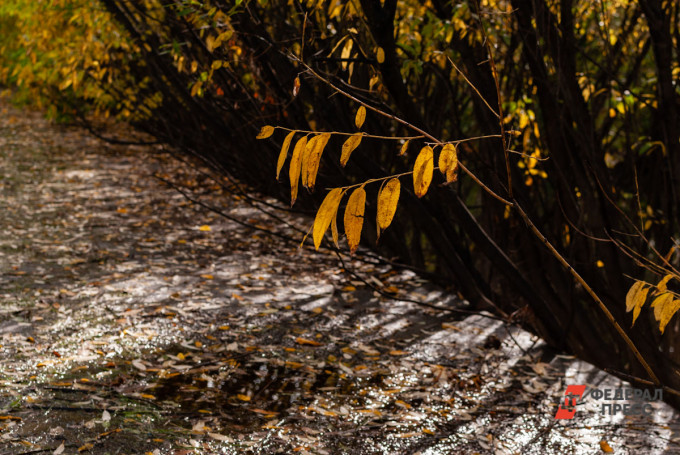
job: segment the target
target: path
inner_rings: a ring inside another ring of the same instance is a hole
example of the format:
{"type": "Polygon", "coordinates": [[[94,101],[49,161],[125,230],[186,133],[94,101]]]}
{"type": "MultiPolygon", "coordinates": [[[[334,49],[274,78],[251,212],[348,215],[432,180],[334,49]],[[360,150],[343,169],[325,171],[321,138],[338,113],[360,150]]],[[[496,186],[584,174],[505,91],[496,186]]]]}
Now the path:
{"type": "MultiPolygon", "coordinates": [[[[567,384],[585,383],[603,389],[621,387],[621,382],[581,362],[547,353],[542,343],[524,331],[478,315],[454,321],[449,314],[378,296],[340,271],[335,256],[302,250],[276,237],[267,236],[193,206],[152,175],[162,175],[203,192],[201,199],[244,221],[299,237],[239,199],[221,193],[220,187],[154,149],[111,147],[77,130],[52,126],[38,114],[17,110],[1,102],[0,115],[0,454],[59,453],[185,454],[190,453],[436,454],[457,453],[603,453],[602,439],[619,453],[680,453],[678,419],[664,403],[654,402],[652,417],[602,417],[597,400],[579,407],[575,419],[555,421],[554,415],[567,384]]],[[[354,264],[377,284],[436,305],[455,305],[458,300],[411,274],[379,265],[354,264]]],[[[304,227],[312,221],[278,214],[304,227]]]]}

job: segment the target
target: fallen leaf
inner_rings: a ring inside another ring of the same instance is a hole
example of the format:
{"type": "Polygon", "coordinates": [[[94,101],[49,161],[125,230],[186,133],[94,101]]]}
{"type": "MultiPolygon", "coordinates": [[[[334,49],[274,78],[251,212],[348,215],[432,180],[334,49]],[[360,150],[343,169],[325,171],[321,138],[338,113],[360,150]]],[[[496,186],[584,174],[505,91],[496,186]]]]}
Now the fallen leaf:
{"type": "Polygon", "coordinates": [[[294,340],[299,344],[303,345],[316,346],[320,346],[323,344],[322,343],[312,340],[305,339],[300,337],[298,337],[294,340]]]}

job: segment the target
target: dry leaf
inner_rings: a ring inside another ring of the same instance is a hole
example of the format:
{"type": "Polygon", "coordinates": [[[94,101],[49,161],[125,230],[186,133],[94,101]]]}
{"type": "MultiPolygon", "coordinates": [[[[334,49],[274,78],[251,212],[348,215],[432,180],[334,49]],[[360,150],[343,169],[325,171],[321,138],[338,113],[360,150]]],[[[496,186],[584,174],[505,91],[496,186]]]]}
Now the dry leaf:
{"type": "Polygon", "coordinates": [[[433,149],[428,146],[424,146],[421,150],[415,162],[413,170],[414,191],[418,198],[422,197],[426,194],[432,180],[432,176],[434,167],[433,158],[433,149]]]}
{"type": "Polygon", "coordinates": [[[341,166],[345,166],[349,159],[352,153],[359,145],[362,139],[362,133],[357,133],[350,136],[344,143],[342,147],[342,151],[340,161],[341,166]]]}
{"type": "Polygon", "coordinates": [[[384,63],[385,58],[385,54],[383,49],[382,47],[378,47],[376,54],[376,58],[378,63],[380,64],[384,63]]]}
{"type": "Polygon", "coordinates": [[[279,180],[280,172],[286,160],[289,148],[294,135],[295,135],[296,131],[292,131],[285,137],[277,162],[276,179],[279,180]]]}
{"type": "Polygon", "coordinates": [[[600,443],[600,447],[603,452],[608,453],[613,453],[614,451],[607,441],[603,440],[601,440],[600,443]]]}
{"type": "Polygon", "coordinates": [[[402,145],[399,152],[398,156],[403,156],[406,152],[410,143],[410,140],[406,140],[402,145]]]}
{"type": "Polygon", "coordinates": [[[400,182],[398,178],[391,178],[383,187],[378,195],[377,210],[377,214],[378,236],[380,231],[386,229],[391,223],[396,212],[397,207],[400,195],[400,182]]]}
{"type": "Polygon", "coordinates": [[[633,310],[633,318],[631,326],[634,324],[639,315],[640,311],[646,300],[649,291],[649,287],[645,287],[646,282],[640,281],[636,281],[629,290],[626,297],[626,312],[633,310]]]}
{"type": "Polygon", "coordinates": [[[324,235],[332,221],[337,213],[338,208],[344,192],[341,188],[334,188],[325,197],[316,215],[313,227],[313,237],[315,249],[318,250],[324,235]]]}
{"type": "Polygon", "coordinates": [[[364,106],[360,106],[356,114],[355,121],[355,125],[359,130],[362,126],[365,120],[366,116],[366,109],[364,106]]]}
{"type": "Polygon", "coordinates": [[[307,171],[304,177],[303,175],[303,185],[313,191],[314,186],[319,167],[322,154],[331,136],[331,133],[323,133],[315,137],[317,138],[307,157],[307,166],[305,170],[303,164],[303,172],[307,171]]]}
{"type": "Polygon", "coordinates": [[[316,346],[320,346],[323,344],[314,340],[305,339],[300,337],[298,337],[294,340],[299,344],[303,345],[316,346]]]}
{"type": "Polygon", "coordinates": [[[293,206],[297,198],[299,175],[300,177],[301,167],[302,155],[306,148],[307,142],[307,137],[305,136],[299,139],[295,146],[291,159],[289,170],[289,174],[291,189],[291,206],[293,206]]]}
{"type": "Polygon", "coordinates": [[[457,154],[455,146],[452,144],[446,144],[442,149],[439,158],[438,166],[440,171],[446,178],[448,182],[454,181],[455,172],[458,166],[457,154]]]}
{"type": "Polygon", "coordinates": [[[345,232],[350,249],[352,254],[358,247],[361,235],[361,231],[363,226],[365,206],[366,193],[362,186],[354,191],[349,197],[345,211],[344,218],[345,232]]]}
{"type": "Polygon", "coordinates": [[[259,133],[256,137],[258,139],[264,139],[270,137],[274,132],[275,128],[269,125],[266,125],[262,127],[260,132],[259,133]]]}

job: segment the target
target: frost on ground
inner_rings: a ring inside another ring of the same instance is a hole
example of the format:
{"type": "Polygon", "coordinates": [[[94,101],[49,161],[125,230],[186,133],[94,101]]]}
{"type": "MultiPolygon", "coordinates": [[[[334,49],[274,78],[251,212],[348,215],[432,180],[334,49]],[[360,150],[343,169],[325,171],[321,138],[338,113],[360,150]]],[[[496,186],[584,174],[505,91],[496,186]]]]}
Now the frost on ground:
{"type": "Polygon", "coordinates": [[[297,247],[311,220],[275,210],[274,214],[292,226],[252,208],[246,199],[225,191],[233,183],[216,181],[152,148],[109,146],[78,130],[50,125],[38,115],[0,104],[0,454],[59,453],[186,454],[190,453],[437,454],[459,453],[530,454],[563,453],[680,453],[678,417],[665,403],[654,402],[649,416],[602,416],[602,400],[582,399],[572,420],[553,419],[568,384],[583,384],[601,390],[631,386],[582,362],[556,355],[529,333],[485,315],[468,315],[461,300],[412,274],[372,260],[344,260],[372,285],[395,297],[386,298],[344,272],[336,256],[297,247]],[[155,176],[169,181],[234,218],[230,220],[196,206],[155,176]],[[402,297],[462,311],[443,312],[398,299],[402,297]],[[272,230],[296,240],[290,242],[257,229],[272,230]]]}

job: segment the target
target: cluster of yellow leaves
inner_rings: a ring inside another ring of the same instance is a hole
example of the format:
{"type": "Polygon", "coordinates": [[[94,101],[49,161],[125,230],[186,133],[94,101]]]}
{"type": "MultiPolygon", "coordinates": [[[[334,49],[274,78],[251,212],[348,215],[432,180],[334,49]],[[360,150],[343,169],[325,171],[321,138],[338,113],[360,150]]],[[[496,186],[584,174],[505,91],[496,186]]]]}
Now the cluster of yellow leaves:
{"type": "MultiPolygon", "coordinates": [[[[342,200],[348,190],[357,186],[351,193],[347,201],[343,217],[345,234],[352,254],[358,247],[363,226],[367,193],[365,189],[366,183],[382,181],[377,200],[376,223],[378,237],[392,222],[396,212],[401,191],[399,176],[395,176],[367,181],[360,185],[331,189],[325,197],[316,215],[312,230],[314,245],[317,250],[330,226],[334,244],[338,247],[339,236],[337,224],[337,217],[342,200]]],[[[295,203],[298,193],[298,182],[311,191],[314,188],[322,154],[332,135],[341,133],[307,133],[297,140],[292,153],[289,166],[289,177],[291,189],[291,206],[295,203]]],[[[434,165],[434,149],[430,146],[424,146],[415,160],[412,172],[414,193],[420,198],[426,194],[433,179],[434,165]]],[[[448,183],[456,181],[459,168],[456,147],[452,144],[444,144],[439,156],[438,167],[448,183]]],[[[354,150],[358,148],[365,133],[349,134],[342,147],[340,162],[341,166],[345,166],[354,150]]],[[[299,131],[292,130],[285,136],[277,161],[276,176],[278,180],[286,160],[294,137],[299,131]]],[[[360,130],[366,120],[366,108],[362,105],[357,111],[355,118],[355,126],[360,130]]],[[[272,136],[277,128],[266,124],[255,138],[266,139],[272,136]]],[[[399,155],[404,155],[410,145],[407,139],[400,148],[399,155]]]]}
{"type": "Polygon", "coordinates": [[[677,276],[668,273],[658,284],[653,285],[643,281],[636,281],[629,290],[626,297],[626,312],[633,311],[633,316],[632,325],[634,324],[647,300],[648,295],[651,290],[651,296],[655,297],[651,304],[654,311],[655,320],[659,323],[660,332],[663,333],[672,316],[680,309],[680,296],[674,292],[668,290],[667,285],[670,280],[674,279],[678,280],[677,276]]]}

